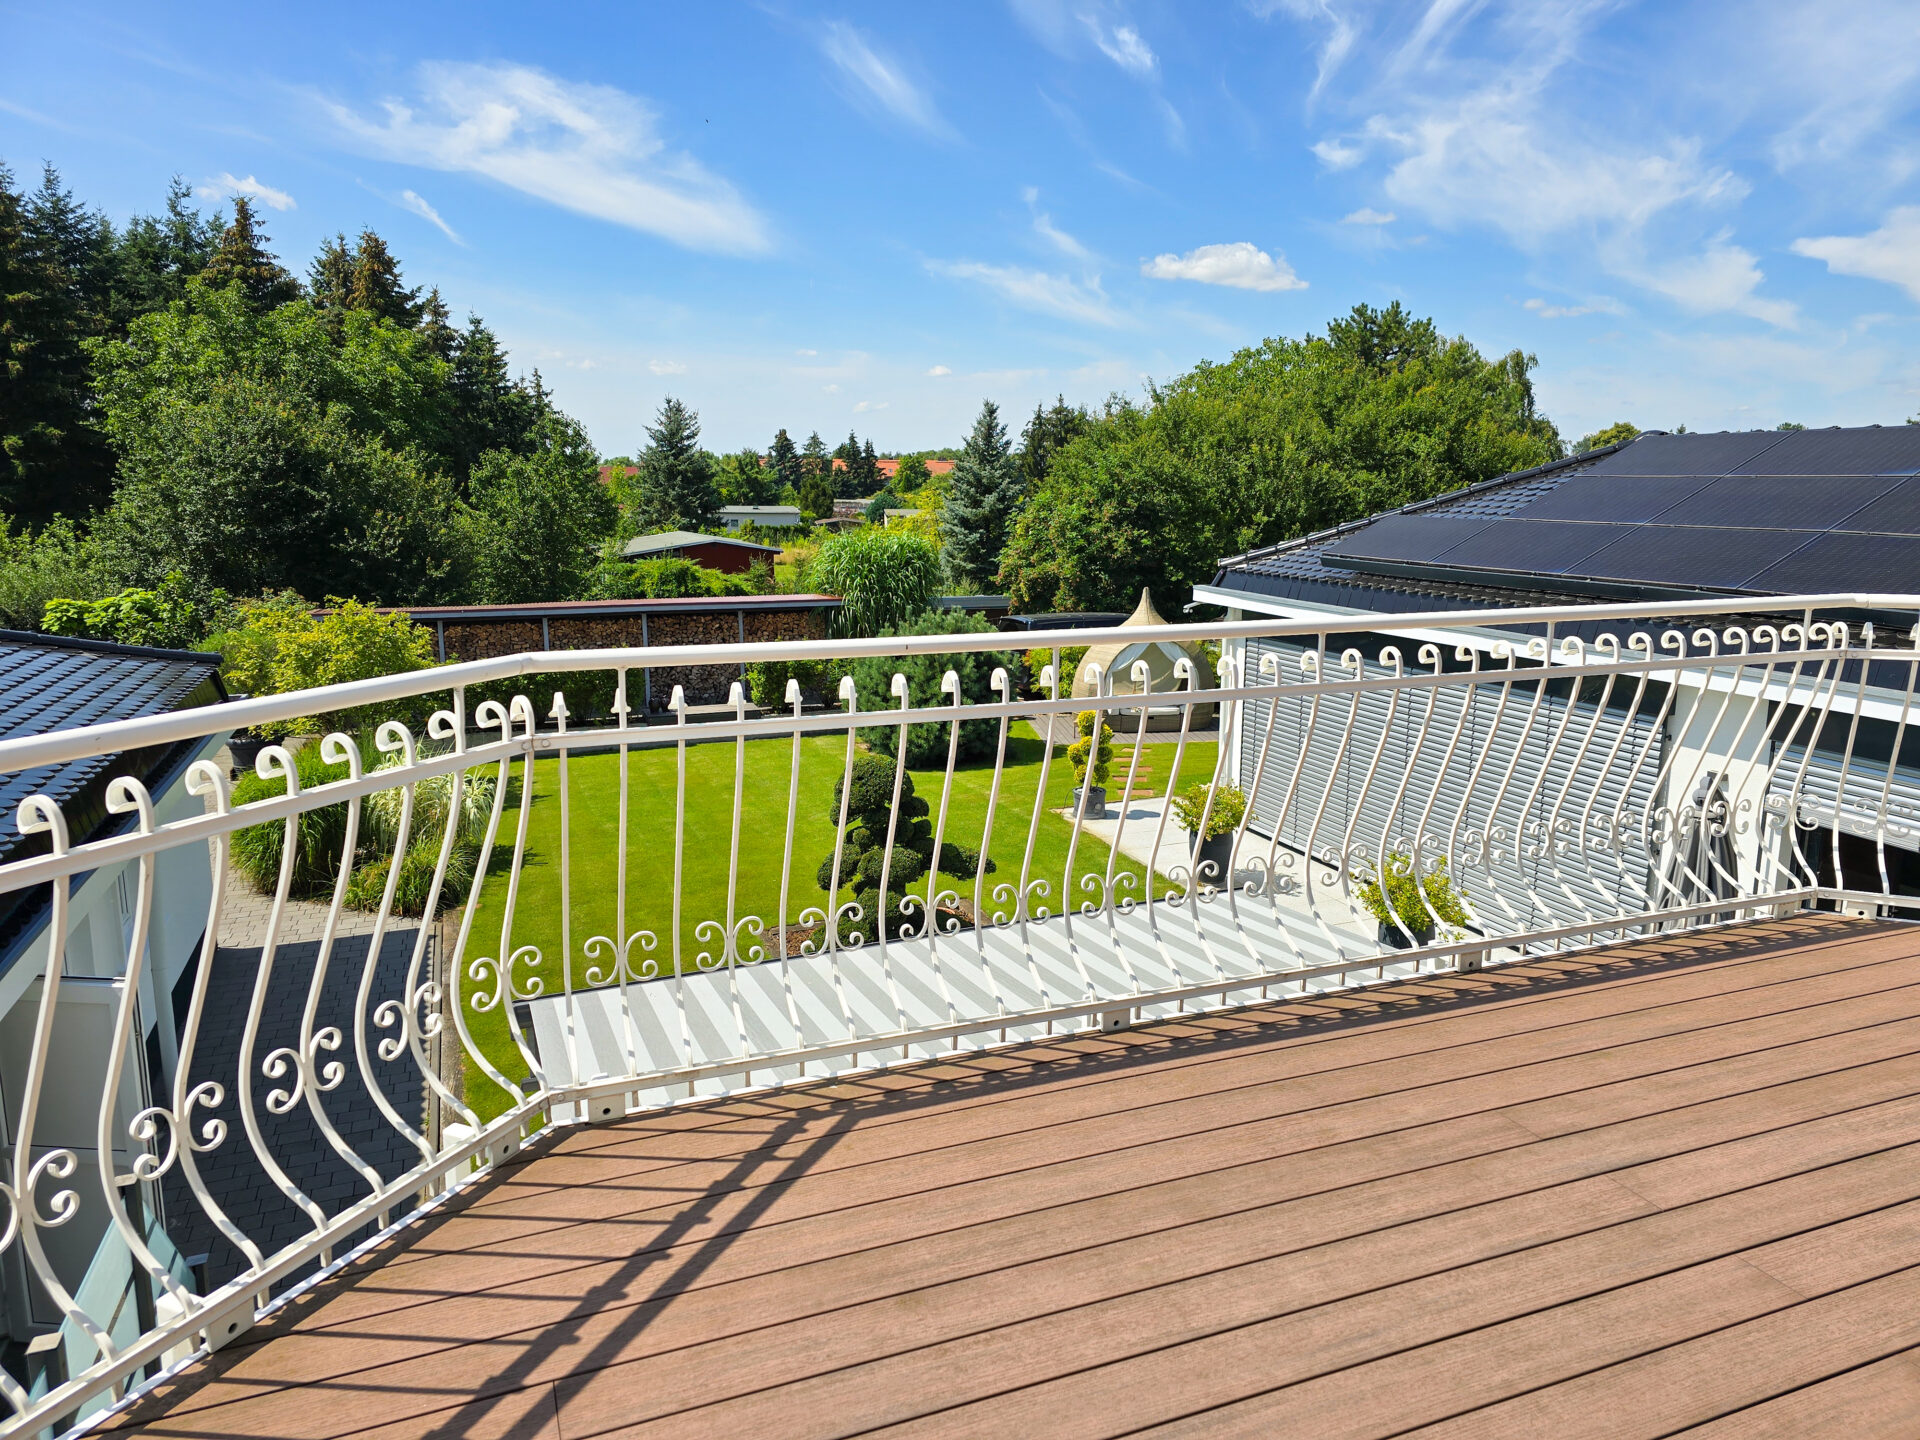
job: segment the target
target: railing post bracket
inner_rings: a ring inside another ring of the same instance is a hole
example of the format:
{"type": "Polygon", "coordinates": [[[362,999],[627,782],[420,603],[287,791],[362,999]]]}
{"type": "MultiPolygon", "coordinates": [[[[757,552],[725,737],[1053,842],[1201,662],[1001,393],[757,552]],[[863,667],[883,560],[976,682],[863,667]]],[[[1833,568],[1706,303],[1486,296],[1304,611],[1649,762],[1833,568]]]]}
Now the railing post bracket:
{"type": "Polygon", "coordinates": [[[1102,1033],[1112,1033],[1129,1027],[1132,1022],[1132,1011],[1130,1007],[1102,1012],[1098,1015],[1099,1028],[1102,1033]]]}

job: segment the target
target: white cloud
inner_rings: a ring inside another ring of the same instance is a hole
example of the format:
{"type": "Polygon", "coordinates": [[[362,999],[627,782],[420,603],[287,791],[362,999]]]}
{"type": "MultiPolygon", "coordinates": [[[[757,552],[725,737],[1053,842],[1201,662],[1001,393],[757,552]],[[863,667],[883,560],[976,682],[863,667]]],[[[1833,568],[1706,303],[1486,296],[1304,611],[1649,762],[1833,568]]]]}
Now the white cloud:
{"type": "Polygon", "coordinates": [[[1275,292],[1307,288],[1307,282],[1299,279],[1283,256],[1271,255],[1247,241],[1201,246],[1182,256],[1168,252],[1142,264],[1141,273],[1149,278],[1186,281],[1266,292],[1275,292]]]}
{"type": "Polygon", "coordinates": [[[1062,253],[1074,259],[1087,259],[1090,253],[1084,245],[1075,238],[1054,225],[1049,214],[1038,210],[1037,205],[1039,193],[1036,187],[1028,186],[1023,192],[1023,198],[1032,212],[1032,221],[1035,232],[1062,253]]]}
{"type": "Polygon", "coordinates": [[[613,87],[565,80],[533,67],[508,63],[431,62],[420,67],[418,101],[387,100],[379,119],[324,101],[334,120],[357,145],[380,157],[450,172],[475,173],[552,205],[655,235],[693,250],[753,255],[771,248],[765,222],[729,183],[709,173],[690,156],[670,152],[658,132],[657,116],[643,99],[613,87]]]}
{"type": "Polygon", "coordinates": [[[667,360],[653,359],[648,361],[648,369],[656,376],[676,375],[686,373],[687,368],[684,363],[667,360]]]}
{"type": "Polygon", "coordinates": [[[1901,287],[1914,299],[1920,302],[1920,206],[1902,206],[1891,211],[1878,229],[1859,236],[1808,237],[1795,240],[1791,247],[1794,253],[1825,262],[1831,273],[1877,280],[1901,287]]]}
{"type": "Polygon", "coordinates": [[[1082,19],[1100,51],[1122,69],[1135,76],[1146,76],[1153,73],[1157,65],[1157,58],[1134,26],[1123,24],[1109,28],[1095,15],[1082,15],[1082,19]]]}
{"type": "Polygon", "coordinates": [[[936,365],[927,370],[926,374],[930,377],[940,377],[949,376],[953,373],[949,366],[943,365],[936,365]]]}
{"type": "Polygon", "coordinates": [[[405,209],[427,220],[438,228],[454,243],[464,245],[464,241],[460,237],[429,202],[412,189],[406,189],[401,192],[400,202],[405,209]]]}
{"type": "Polygon", "coordinates": [[[925,85],[910,78],[899,62],[883,55],[853,26],[836,21],[823,26],[820,43],[823,53],[835,64],[855,100],[876,106],[897,119],[933,134],[950,134],[949,127],[933,108],[925,85]]]}
{"type": "Polygon", "coordinates": [[[1017,306],[1063,319],[1106,326],[1117,326],[1123,322],[1100,287],[1097,276],[1080,283],[1068,277],[1015,267],[968,261],[927,261],[927,267],[932,273],[980,284],[1017,306]]]}
{"type": "Polygon", "coordinates": [[[823,392],[829,394],[837,394],[841,388],[838,383],[830,383],[822,387],[823,392]]]}
{"type": "Polygon", "coordinates": [[[1364,206],[1344,216],[1341,223],[1351,225],[1374,226],[1383,226],[1393,223],[1397,217],[1394,213],[1375,210],[1364,206]]]}
{"type": "Polygon", "coordinates": [[[1334,139],[1325,139],[1309,147],[1327,168],[1338,171],[1350,168],[1365,158],[1366,152],[1363,148],[1334,139]]]}
{"type": "Polygon", "coordinates": [[[1624,312],[1618,302],[1606,297],[1599,297],[1588,303],[1576,305],[1555,305],[1541,298],[1534,297],[1523,301],[1524,308],[1545,319],[1574,318],[1597,313],[1617,315],[1624,312]]]}
{"type": "Polygon", "coordinates": [[[195,194],[208,198],[219,199],[237,195],[244,195],[281,213],[296,208],[295,199],[286,192],[258,181],[252,174],[242,179],[224,171],[220,176],[204,182],[195,188],[195,194]]]}
{"type": "Polygon", "coordinates": [[[866,413],[888,409],[890,402],[882,401],[878,402],[862,400],[853,406],[854,413],[866,413]]]}
{"type": "Polygon", "coordinates": [[[817,349],[806,348],[796,349],[796,355],[803,357],[816,357],[819,353],[817,349]]]}
{"type": "Polygon", "coordinates": [[[1700,314],[1722,312],[1741,313],[1781,328],[1793,328],[1798,322],[1797,308],[1790,302],[1766,299],[1755,294],[1764,277],[1750,251],[1731,243],[1723,233],[1710,241],[1699,254],[1647,265],[1615,264],[1616,272],[1644,287],[1669,298],[1685,310],[1700,314]]]}

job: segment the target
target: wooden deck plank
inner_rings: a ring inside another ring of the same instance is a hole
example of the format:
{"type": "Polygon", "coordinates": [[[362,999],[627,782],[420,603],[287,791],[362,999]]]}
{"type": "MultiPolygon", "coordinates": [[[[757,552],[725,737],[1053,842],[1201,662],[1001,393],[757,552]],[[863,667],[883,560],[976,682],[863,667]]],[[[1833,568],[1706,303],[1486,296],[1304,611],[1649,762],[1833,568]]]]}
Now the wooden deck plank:
{"type": "Polygon", "coordinates": [[[1920,1350],[1909,1350],[1679,1432],[1690,1440],[1803,1440],[1810,1436],[1846,1436],[1850,1440],[1912,1440],[1920,1412],[1920,1350]]]}
{"type": "MultiPolygon", "coordinates": [[[[1801,1045],[1792,1057],[1764,1052],[1757,1058],[1770,1059],[1771,1072],[1700,1069],[1697,1078],[1717,1082],[1724,1074],[1743,1085],[1781,1079],[1780,1058],[1792,1058],[1798,1062],[1802,1074],[1806,1068],[1819,1068],[1819,1064],[1856,1064],[1877,1054],[1876,1046],[1895,1052],[1912,1051],[1920,1038],[1909,1021],[1908,1030],[1903,1036],[1898,1026],[1883,1025],[1873,1034],[1859,1032],[1801,1045]],[[1825,1061],[1817,1061],[1822,1052],[1830,1052],[1825,1061]]],[[[390,1290],[399,1278],[383,1270],[335,1304],[346,1312],[345,1317],[335,1314],[332,1307],[307,1323],[315,1328],[333,1324],[364,1321],[372,1312],[355,1304],[365,1301],[370,1284],[390,1290]]],[[[1694,1099],[1702,1098],[1683,1082],[1669,1080],[1658,1088],[1658,1098],[1669,1107],[1681,1098],[1694,1099]]],[[[769,1233],[766,1229],[748,1231],[741,1246],[728,1251],[728,1259],[737,1265],[744,1252],[769,1233]]],[[[504,1298],[511,1294],[510,1276],[502,1275],[492,1290],[504,1298]]],[[[862,1244],[871,1240],[863,1226],[857,1224],[851,1227],[862,1244]]],[[[557,1264],[541,1272],[544,1278],[563,1273],[557,1264]]],[[[719,1278],[703,1272],[697,1277],[701,1283],[713,1283],[719,1278]]],[[[1642,1086],[1640,1108],[1646,1110],[1649,1088],[1642,1086]]],[[[434,1288],[429,1286],[413,1293],[433,1296],[434,1288]]],[[[594,1279],[582,1270],[582,1283],[594,1279]]],[[[523,1282],[543,1278],[523,1276],[523,1282]]],[[[829,1212],[829,1219],[840,1212],[829,1212]]],[[[1190,1213],[1185,1208],[1176,1213],[1190,1213]]]]}
{"type": "Polygon", "coordinates": [[[1681,937],[1101,1036],[1082,1037],[568,1132],[518,1171],[141,1405],[122,1429],[157,1435],[316,1435],[849,1434],[884,1425],[949,1434],[1030,1433],[1036,1412],[1065,1433],[1112,1434],[1154,1422],[1256,1426],[1323,1413],[1335,1434],[1446,1419],[1574,1413],[1605,1375],[1671,1359],[1740,1329],[1781,1343],[1767,1320],[1838,1294],[1868,1297],[1824,1322],[1837,1338],[1797,1370],[1729,1379],[1710,1419],[1850,1394],[1895,1397],[1905,1372],[1876,1363],[1920,1343],[1876,1321],[1899,1263],[1920,1264],[1920,932],[1818,916],[1681,937]],[[1510,1331],[1528,1356],[1453,1378],[1470,1347],[1510,1331]]]}

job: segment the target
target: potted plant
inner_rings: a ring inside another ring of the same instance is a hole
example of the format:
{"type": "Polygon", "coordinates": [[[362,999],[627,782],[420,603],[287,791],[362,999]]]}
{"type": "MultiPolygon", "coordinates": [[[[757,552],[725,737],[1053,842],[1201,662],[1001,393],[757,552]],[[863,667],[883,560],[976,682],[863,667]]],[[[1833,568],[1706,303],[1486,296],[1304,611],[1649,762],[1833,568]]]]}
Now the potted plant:
{"type": "Polygon", "coordinates": [[[1223,886],[1231,880],[1233,837],[1246,813],[1246,795],[1239,787],[1229,784],[1210,785],[1204,782],[1194,782],[1173,799],[1173,811],[1176,821],[1189,833],[1196,879],[1205,878],[1223,886]]]}
{"type": "Polygon", "coordinates": [[[1406,853],[1389,852],[1382,868],[1364,877],[1358,891],[1361,901],[1378,923],[1378,940],[1383,947],[1398,949],[1423,946],[1433,941],[1437,919],[1455,929],[1469,925],[1470,918],[1452,885],[1446,856],[1437,857],[1424,876],[1416,876],[1414,864],[1406,853]]]}
{"type": "Polygon", "coordinates": [[[1073,813],[1079,815],[1083,813],[1089,817],[1104,817],[1106,808],[1106,783],[1109,778],[1113,749],[1111,742],[1113,731],[1095,710],[1085,710],[1076,715],[1076,727],[1081,738],[1069,747],[1067,754],[1074,768],[1075,785],[1072,801],[1073,813]]]}

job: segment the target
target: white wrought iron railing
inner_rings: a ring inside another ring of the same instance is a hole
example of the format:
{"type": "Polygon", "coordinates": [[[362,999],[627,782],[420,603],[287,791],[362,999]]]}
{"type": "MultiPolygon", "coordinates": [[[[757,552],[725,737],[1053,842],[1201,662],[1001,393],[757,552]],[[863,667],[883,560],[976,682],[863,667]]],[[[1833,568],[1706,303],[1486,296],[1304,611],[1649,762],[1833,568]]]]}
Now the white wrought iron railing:
{"type": "Polygon", "coordinates": [[[155,793],[124,774],[105,789],[112,832],[76,844],[60,806],[34,795],[10,818],[45,849],[0,867],[0,895],[41,911],[12,964],[25,1062],[5,1098],[9,1156],[0,1260],[16,1363],[0,1379],[14,1434],[67,1426],[242,1333],[267,1310],[510,1157],[539,1131],[713,1095],[1092,1028],[1820,905],[1886,911],[1920,887],[1920,774],[1904,761],[1920,654],[1920,597],[1830,596],[1080,631],[538,653],[0,743],[0,774],[176,746],[194,758],[177,782],[201,809],[164,820],[155,793]],[[926,704],[896,675],[887,710],[864,709],[840,670],[863,658],[1019,649],[1045,662],[1085,645],[1192,646],[1171,665],[1128,655],[1083,699],[1051,664],[994,668],[989,699],[967,700],[953,671],[926,704]],[[662,723],[629,708],[643,669],[823,663],[828,704],[788,681],[785,708],[752,715],[736,682],[728,710],[696,721],[679,687],[662,723]],[[131,904],[107,943],[115,999],[97,1045],[76,1047],[75,905],[111,875],[131,904]],[[308,741],[338,778],[307,784],[293,744],[262,748],[254,770],[274,793],[238,804],[230,771],[210,757],[228,730],[348,713],[364,727],[308,741]],[[1086,710],[1110,723],[1118,741],[1103,814],[1066,753],[1086,710]],[[1182,831],[1167,797],[1195,782],[1200,836],[1237,783],[1252,803],[1212,850],[1182,831]],[[87,1274],[143,1278],[144,1304],[102,1315],[87,1274]],[[610,720],[583,726],[554,681],[596,676],[610,720]],[[157,954],[157,917],[191,906],[192,953],[157,954]],[[172,1022],[171,1062],[143,1037],[172,1022]],[[20,1344],[54,1318],[58,1343],[20,1344]]]}

